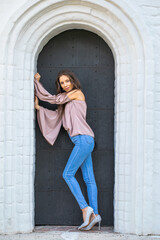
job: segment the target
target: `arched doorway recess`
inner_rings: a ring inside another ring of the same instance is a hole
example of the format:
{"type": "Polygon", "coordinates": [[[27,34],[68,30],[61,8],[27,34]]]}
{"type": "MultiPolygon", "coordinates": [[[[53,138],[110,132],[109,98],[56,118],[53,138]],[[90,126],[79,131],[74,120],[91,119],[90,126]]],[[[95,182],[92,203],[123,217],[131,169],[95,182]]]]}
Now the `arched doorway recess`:
{"type": "MultiPolygon", "coordinates": [[[[102,226],[113,226],[113,201],[114,179],[114,81],[115,77],[114,70],[114,61],[112,53],[107,44],[98,36],[91,32],[83,30],[68,30],[51,39],[44,47],[39,55],[37,67],[38,71],[42,75],[41,81],[48,91],[53,94],[56,92],[55,83],[56,76],[61,69],[68,68],[74,71],[81,83],[82,89],[85,94],[88,107],[87,113],[87,120],[95,133],[96,147],[93,153],[93,159],[94,169],[98,187],[98,193],[99,211],[102,217],[102,226]]],[[[65,131],[61,129],[60,135],[53,147],[48,144],[41,134],[38,125],[36,131],[36,164],[35,187],[35,221],[36,225],[80,225],[82,218],[77,203],[62,178],[62,173],[73,147],[65,131]],[[62,205],[65,211],[59,211],[62,205]]],[[[82,179],[81,173],[79,170],[76,176],[87,200],[86,188],[82,179]]],[[[55,106],[41,102],[41,106],[54,110],[55,106]]]]}

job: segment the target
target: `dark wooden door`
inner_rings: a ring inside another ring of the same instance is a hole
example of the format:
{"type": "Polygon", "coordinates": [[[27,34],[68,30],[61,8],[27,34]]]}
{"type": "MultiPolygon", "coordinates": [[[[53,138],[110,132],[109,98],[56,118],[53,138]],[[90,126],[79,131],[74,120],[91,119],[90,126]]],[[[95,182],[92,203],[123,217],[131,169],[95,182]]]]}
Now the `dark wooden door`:
{"type": "MultiPolygon", "coordinates": [[[[114,61],[112,53],[108,45],[98,36],[91,32],[83,30],[68,30],[51,39],[44,47],[39,55],[37,64],[38,71],[41,75],[41,81],[46,89],[52,94],[56,93],[55,81],[58,73],[61,69],[68,68],[72,70],[78,77],[82,86],[82,90],[85,94],[88,107],[87,117],[87,121],[95,133],[96,145],[93,155],[93,163],[96,181],[98,188],[98,198],[99,212],[102,217],[102,226],[113,226],[113,199],[114,177],[114,61]]],[[[35,183],[35,225],[80,225],[82,222],[82,215],[78,205],[67,185],[63,179],[62,174],[73,147],[73,145],[64,129],[62,127],[54,146],[50,146],[43,137],[36,122],[36,160],[35,183]]],[[[86,187],[82,179],[81,171],[79,170],[76,175],[86,199],[87,199],[86,187]]],[[[41,101],[40,105],[53,110],[57,107],[41,101]]]]}

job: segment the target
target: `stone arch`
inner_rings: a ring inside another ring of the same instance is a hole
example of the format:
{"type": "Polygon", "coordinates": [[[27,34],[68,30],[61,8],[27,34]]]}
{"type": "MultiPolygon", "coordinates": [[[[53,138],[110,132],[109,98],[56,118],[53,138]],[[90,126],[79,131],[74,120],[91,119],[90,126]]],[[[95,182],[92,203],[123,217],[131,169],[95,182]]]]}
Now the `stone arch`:
{"type": "MultiPolygon", "coordinates": [[[[2,70],[3,78],[1,86],[7,90],[3,100],[6,105],[3,119],[5,124],[8,114],[12,117],[9,123],[6,124],[6,133],[4,136],[4,148],[5,152],[3,159],[10,163],[5,167],[6,171],[10,170],[15,179],[11,188],[5,185],[4,198],[9,191],[10,198],[14,203],[14,207],[11,213],[5,219],[1,232],[28,232],[33,230],[34,226],[34,155],[35,151],[34,146],[34,110],[33,97],[34,93],[33,84],[33,75],[36,69],[36,63],[38,55],[42,48],[52,37],[65,30],[77,28],[82,28],[94,32],[104,39],[111,48],[116,62],[115,91],[115,178],[114,201],[114,231],[142,234],[151,233],[152,209],[147,204],[145,197],[151,194],[152,188],[150,187],[143,189],[144,185],[149,186],[152,181],[152,167],[146,172],[147,166],[152,166],[153,146],[153,140],[149,139],[153,131],[153,120],[147,125],[146,119],[148,112],[152,111],[153,99],[153,82],[148,82],[153,71],[153,60],[152,47],[148,32],[146,27],[136,12],[128,2],[124,0],[117,4],[116,0],[108,1],[103,0],[98,3],[94,0],[78,1],[69,0],[67,3],[63,0],[49,1],[51,0],[43,1],[38,0],[33,3],[30,1],[17,11],[5,27],[3,47],[4,51],[0,58],[0,61],[3,66],[2,70]],[[11,165],[11,155],[15,165],[11,165]],[[23,205],[26,206],[24,210],[20,210],[23,205]]],[[[5,172],[4,179],[8,179],[5,172]]]]}

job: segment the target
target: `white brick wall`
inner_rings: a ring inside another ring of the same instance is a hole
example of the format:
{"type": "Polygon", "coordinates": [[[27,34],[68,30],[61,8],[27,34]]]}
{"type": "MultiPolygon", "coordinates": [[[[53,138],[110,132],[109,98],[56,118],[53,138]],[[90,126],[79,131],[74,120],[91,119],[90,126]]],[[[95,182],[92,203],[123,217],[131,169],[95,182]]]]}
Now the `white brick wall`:
{"type": "Polygon", "coordinates": [[[23,0],[1,0],[0,16],[4,23],[0,25],[1,38],[0,71],[1,75],[0,84],[0,118],[0,196],[0,233],[23,232],[31,232],[34,228],[34,182],[35,146],[34,123],[33,92],[33,75],[36,70],[36,60],[39,53],[48,40],[60,32],[68,29],[81,28],[95,32],[107,42],[113,51],[116,66],[115,79],[115,166],[114,227],[115,231],[139,234],[160,234],[160,194],[157,188],[160,178],[160,166],[159,162],[160,152],[159,126],[160,118],[160,102],[159,98],[160,84],[159,77],[160,73],[159,66],[160,59],[158,54],[160,33],[159,14],[160,4],[159,0],[138,0],[134,1],[124,0],[99,1],[93,0],[79,1],[49,0],[43,1],[37,0],[31,1],[23,0]]]}
{"type": "MultiPolygon", "coordinates": [[[[152,182],[148,183],[149,187],[152,188],[152,195],[148,196],[145,197],[148,198],[148,205],[150,205],[150,201],[152,201],[153,205],[152,206],[152,220],[150,228],[154,232],[159,232],[160,212],[160,193],[157,188],[160,182],[160,160],[159,162],[160,156],[160,140],[159,142],[160,136],[159,138],[160,120],[159,116],[160,114],[160,103],[159,105],[160,99],[159,100],[160,90],[160,83],[159,85],[160,79],[160,70],[159,66],[160,62],[159,52],[160,46],[160,25],[159,21],[160,17],[160,1],[156,0],[152,1],[150,0],[146,1],[142,0],[140,2],[137,0],[138,5],[142,12],[145,19],[146,23],[149,27],[150,33],[150,35],[152,39],[154,50],[154,75],[150,80],[150,82],[154,82],[154,113],[152,114],[149,109],[149,111],[147,116],[148,120],[147,124],[151,124],[150,123],[153,117],[154,123],[154,129],[150,135],[150,139],[154,139],[154,143],[153,147],[150,141],[148,141],[147,148],[153,148],[153,155],[154,155],[152,164],[147,167],[152,168],[152,182]]],[[[143,221],[147,221],[147,217],[146,215],[146,220],[143,221]]]]}

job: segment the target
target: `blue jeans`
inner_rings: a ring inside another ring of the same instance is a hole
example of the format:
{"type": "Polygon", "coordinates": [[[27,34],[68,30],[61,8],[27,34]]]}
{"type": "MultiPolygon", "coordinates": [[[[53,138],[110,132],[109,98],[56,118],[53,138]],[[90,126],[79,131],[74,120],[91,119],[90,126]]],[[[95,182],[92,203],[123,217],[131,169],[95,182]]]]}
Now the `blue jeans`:
{"type": "Polygon", "coordinates": [[[95,214],[98,214],[97,199],[97,188],[94,175],[92,161],[91,152],[93,151],[94,147],[94,138],[88,135],[78,135],[71,137],[69,134],[69,136],[71,140],[75,145],[73,149],[66,165],[63,173],[63,177],[77,201],[81,209],[82,209],[88,206],[88,205],[81,191],[81,189],[75,177],[77,170],[81,167],[83,178],[87,187],[88,198],[89,200],[89,204],[93,209],[95,214]]]}

